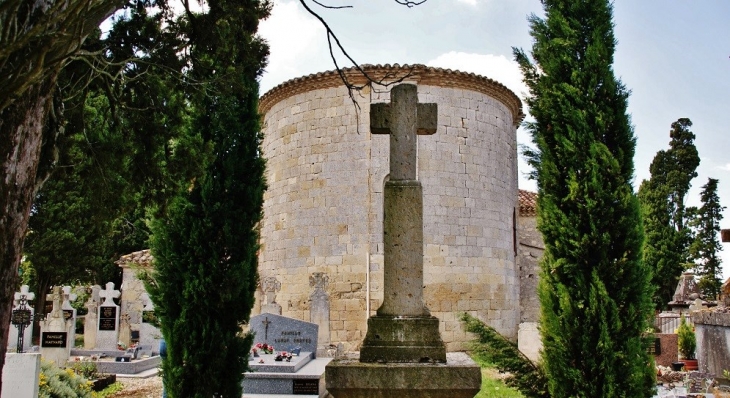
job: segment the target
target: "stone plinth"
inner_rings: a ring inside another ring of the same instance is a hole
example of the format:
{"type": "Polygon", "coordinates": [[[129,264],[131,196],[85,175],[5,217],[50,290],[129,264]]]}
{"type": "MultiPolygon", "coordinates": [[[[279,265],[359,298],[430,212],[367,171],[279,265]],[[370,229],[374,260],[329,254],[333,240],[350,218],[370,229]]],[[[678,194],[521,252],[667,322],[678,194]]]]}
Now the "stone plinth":
{"type": "Polygon", "coordinates": [[[406,362],[419,363],[446,362],[446,357],[445,347],[439,333],[439,319],[431,316],[422,317],[374,316],[368,319],[368,331],[360,353],[360,360],[367,362],[379,362],[401,363],[406,362]]]}
{"type": "Polygon", "coordinates": [[[41,354],[27,354],[7,353],[5,359],[5,363],[2,372],[2,386],[1,397],[26,398],[33,398],[38,397],[39,389],[39,382],[40,364],[41,354]]]}
{"type": "Polygon", "coordinates": [[[481,368],[464,353],[447,353],[447,363],[427,364],[407,363],[395,364],[363,363],[357,358],[336,359],[327,366],[325,374],[326,385],[329,393],[336,398],[389,398],[393,397],[404,398],[472,398],[479,392],[481,385],[481,368]]]}

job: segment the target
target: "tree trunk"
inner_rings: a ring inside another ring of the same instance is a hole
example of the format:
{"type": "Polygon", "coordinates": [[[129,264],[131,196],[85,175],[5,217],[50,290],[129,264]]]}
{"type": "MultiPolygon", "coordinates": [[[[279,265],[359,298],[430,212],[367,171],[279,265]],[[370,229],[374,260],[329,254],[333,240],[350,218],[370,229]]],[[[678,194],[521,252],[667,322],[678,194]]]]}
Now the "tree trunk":
{"type": "Polygon", "coordinates": [[[44,128],[47,114],[52,104],[52,91],[56,74],[52,78],[34,85],[11,105],[0,111],[0,166],[2,171],[0,183],[0,373],[4,365],[12,308],[13,295],[18,285],[18,269],[22,254],[23,243],[27,229],[30,211],[36,189],[37,174],[44,137],[44,128]]]}

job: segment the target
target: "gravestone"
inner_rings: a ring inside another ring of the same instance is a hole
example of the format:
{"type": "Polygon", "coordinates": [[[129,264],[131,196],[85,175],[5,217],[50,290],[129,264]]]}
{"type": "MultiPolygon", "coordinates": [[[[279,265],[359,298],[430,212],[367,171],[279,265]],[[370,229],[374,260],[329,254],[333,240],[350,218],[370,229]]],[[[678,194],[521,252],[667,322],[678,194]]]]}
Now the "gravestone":
{"type": "Polygon", "coordinates": [[[120,297],[120,292],[114,289],[114,282],[108,282],[105,289],[99,292],[100,298],[104,300],[99,307],[98,320],[98,324],[95,349],[100,350],[116,350],[119,339],[119,306],[114,303],[113,299],[120,297]]]}
{"type": "Polygon", "coordinates": [[[276,294],[281,288],[281,284],[276,278],[272,276],[268,276],[263,279],[262,284],[262,288],[264,295],[265,299],[265,303],[261,307],[261,313],[270,313],[280,315],[282,314],[282,306],[275,302],[276,294]]]}
{"type": "Polygon", "coordinates": [[[29,291],[29,285],[22,285],[20,291],[14,294],[14,305],[11,317],[11,325],[9,330],[8,345],[8,352],[12,351],[22,352],[26,351],[30,346],[32,341],[34,310],[32,307],[27,304],[35,298],[35,294],[29,291]]]}
{"type": "Polygon", "coordinates": [[[77,310],[72,307],[71,302],[76,300],[77,296],[76,294],[71,292],[71,286],[62,286],[63,297],[62,310],[64,317],[68,320],[74,325],[69,335],[68,342],[70,349],[74,348],[75,340],[75,327],[77,316],[77,310]]]}
{"type": "Polygon", "coordinates": [[[141,347],[148,351],[157,350],[162,339],[161,333],[159,329],[155,324],[156,320],[154,306],[147,293],[142,293],[141,296],[143,303],[142,322],[140,326],[140,338],[139,343],[141,347]]]}
{"type": "Polygon", "coordinates": [[[315,272],[310,277],[310,286],[315,288],[310,296],[310,319],[312,323],[316,323],[319,326],[318,339],[321,352],[326,350],[330,344],[330,303],[329,296],[326,291],[328,286],[329,278],[327,275],[321,272],[315,272]]]}
{"type": "Polygon", "coordinates": [[[316,324],[274,314],[261,314],[251,318],[249,323],[251,332],[255,333],[254,343],[265,343],[273,346],[278,351],[290,351],[300,346],[302,354],[306,352],[311,353],[313,358],[316,356],[318,329],[316,324]]]}
{"type": "Polygon", "coordinates": [[[423,299],[423,197],[421,183],[416,179],[417,161],[417,134],[435,134],[437,127],[437,104],[418,104],[417,87],[411,84],[402,84],[391,89],[391,104],[372,104],[370,110],[371,134],[390,134],[390,178],[385,184],[383,209],[384,269],[384,300],[375,315],[368,319],[368,329],[358,358],[336,359],[327,366],[325,378],[328,392],[337,398],[355,398],[395,396],[401,397],[470,398],[477,394],[481,386],[481,369],[464,353],[453,353],[447,358],[445,347],[439,333],[439,319],[430,315],[423,299]]]}
{"type": "Polygon", "coordinates": [[[273,346],[275,350],[275,354],[264,354],[258,351],[255,357],[251,355],[248,366],[254,371],[246,373],[243,382],[244,394],[301,395],[314,395],[323,396],[325,390],[323,376],[325,365],[332,359],[326,358],[316,358],[318,325],[312,323],[268,313],[265,313],[252,317],[249,323],[250,331],[255,334],[254,343],[263,343],[273,346]],[[277,362],[276,358],[277,354],[281,355],[282,351],[296,352],[299,348],[299,354],[287,359],[280,357],[277,362]]]}
{"type": "Polygon", "coordinates": [[[64,367],[70,355],[69,337],[74,326],[70,320],[66,319],[61,309],[63,295],[60,286],[53,287],[53,294],[49,296],[53,303],[53,307],[51,313],[47,315],[46,319],[40,322],[41,331],[40,352],[41,356],[45,359],[53,362],[60,367],[64,367]]]}
{"type": "Polygon", "coordinates": [[[98,322],[98,317],[99,303],[100,299],[99,294],[101,290],[101,286],[97,285],[93,285],[91,288],[91,293],[88,299],[84,305],[87,309],[87,314],[84,321],[84,349],[91,350],[96,347],[96,341],[98,322]]]}
{"type": "Polygon", "coordinates": [[[0,396],[11,398],[35,398],[39,396],[39,386],[40,362],[41,354],[30,354],[8,353],[5,358],[5,363],[2,372],[2,388],[0,396]]]}

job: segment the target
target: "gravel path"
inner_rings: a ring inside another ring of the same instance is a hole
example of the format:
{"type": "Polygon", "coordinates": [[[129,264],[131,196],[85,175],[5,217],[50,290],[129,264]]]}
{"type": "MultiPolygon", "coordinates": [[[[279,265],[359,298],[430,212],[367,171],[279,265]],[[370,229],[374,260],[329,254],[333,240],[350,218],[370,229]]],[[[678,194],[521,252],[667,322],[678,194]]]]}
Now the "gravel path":
{"type": "Polygon", "coordinates": [[[122,397],[133,398],[160,398],[162,395],[162,381],[160,376],[153,376],[146,378],[124,378],[118,377],[116,381],[120,382],[124,385],[124,389],[121,391],[112,395],[113,398],[122,397]]]}

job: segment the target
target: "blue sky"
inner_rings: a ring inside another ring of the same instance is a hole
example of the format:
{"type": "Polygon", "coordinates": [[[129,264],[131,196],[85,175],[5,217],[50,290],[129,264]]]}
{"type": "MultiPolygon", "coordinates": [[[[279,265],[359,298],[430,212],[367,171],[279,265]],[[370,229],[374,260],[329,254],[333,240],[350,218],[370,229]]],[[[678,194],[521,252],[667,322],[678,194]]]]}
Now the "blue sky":
{"type": "MultiPolygon", "coordinates": [[[[615,35],[618,41],[614,67],[615,73],[631,91],[629,109],[637,138],[635,188],[644,179],[649,178],[649,166],[657,150],[668,149],[670,124],[683,116],[691,119],[701,162],[687,204],[699,206],[699,190],[709,177],[720,179],[719,194],[723,206],[730,206],[730,0],[617,0],[614,4],[615,35]]],[[[350,54],[360,63],[419,63],[481,74],[502,82],[523,98],[525,90],[517,66],[512,60],[512,46],[529,50],[532,42],[526,17],[532,13],[542,15],[540,0],[429,0],[417,7],[408,8],[389,0],[319,0],[326,5],[353,5],[352,9],[326,10],[311,3],[311,7],[326,19],[350,54]]],[[[261,82],[262,93],[291,78],[333,69],[323,27],[295,0],[276,0],[272,17],[263,23],[260,32],[271,44],[270,62],[261,82]]],[[[528,166],[520,161],[520,188],[535,190],[535,184],[524,176],[528,166]]],[[[730,248],[723,251],[724,266],[730,269],[730,248]]],[[[530,144],[529,136],[520,130],[518,136],[519,143],[530,144]]],[[[730,229],[730,211],[725,210],[722,226],[730,229]]]]}

